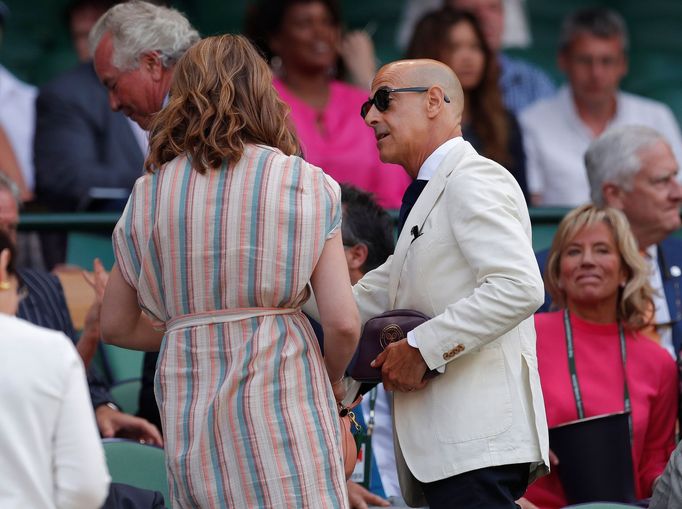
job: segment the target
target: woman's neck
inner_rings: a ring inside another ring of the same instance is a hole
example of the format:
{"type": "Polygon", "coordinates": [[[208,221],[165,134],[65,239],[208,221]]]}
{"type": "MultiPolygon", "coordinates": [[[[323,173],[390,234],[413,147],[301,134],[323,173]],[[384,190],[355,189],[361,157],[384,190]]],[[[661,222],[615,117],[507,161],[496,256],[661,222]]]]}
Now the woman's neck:
{"type": "Polygon", "coordinates": [[[306,74],[301,72],[292,71],[288,70],[280,79],[293,94],[310,106],[321,111],[326,105],[329,98],[329,85],[330,79],[327,73],[306,74]]]}
{"type": "Polygon", "coordinates": [[[617,321],[617,303],[616,299],[609,299],[598,302],[581,303],[568,300],[567,307],[570,313],[584,320],[589,322],[605,324],[609,323],[613,323],[617,321]]]}

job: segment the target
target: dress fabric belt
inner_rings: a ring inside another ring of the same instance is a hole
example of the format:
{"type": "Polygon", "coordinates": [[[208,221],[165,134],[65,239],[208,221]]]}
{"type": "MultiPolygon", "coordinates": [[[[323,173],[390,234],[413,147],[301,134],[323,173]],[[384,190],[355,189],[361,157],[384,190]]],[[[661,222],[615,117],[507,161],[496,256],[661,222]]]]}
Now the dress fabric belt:
{"type": "Polygon", "coordinates": [[[166,333],[190,327],[233,322],[252,318],[265,316],[293,314],[301,311],[300,307],[292,308],[287,308],[275,307],[271,308],[265,307],[256,307],[252,308],[243,308],[225,309],[177,316],[166,323],[166,333]]]}

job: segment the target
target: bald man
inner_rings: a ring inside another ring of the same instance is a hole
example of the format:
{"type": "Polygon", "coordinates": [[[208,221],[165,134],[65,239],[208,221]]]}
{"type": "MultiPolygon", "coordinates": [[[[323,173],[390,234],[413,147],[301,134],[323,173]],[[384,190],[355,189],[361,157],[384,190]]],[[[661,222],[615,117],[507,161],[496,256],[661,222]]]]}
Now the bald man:
{"type": "Polygon", "coordinates": [[[429,504],[430,508],[513,508],[529,482],[547,472],[548,439],[546,421],[537,368],[532,314],[543,300],[543,286],[531,245],[531,225],[523,195],[513,176],[500,165],[481,156],[461,136],[463,93],[457,78],[447,66],[429,59],[390,63],[379,70],[372,84],[372,95],[361,111],[366,123],[374,130],[382,161],[400,164],[414,180],[403,199],[400,220],[403,225],[393,257],[363,277],[353,288],[363,321],[393,308],[417,309],[432,318],[389,346],[373,363],[381,369],[385,388],[394,392],[395,441],[401,491],[410,506],[429,504]],[[442,374],[425,382],[426,370],[437,370],[442,374]]]}

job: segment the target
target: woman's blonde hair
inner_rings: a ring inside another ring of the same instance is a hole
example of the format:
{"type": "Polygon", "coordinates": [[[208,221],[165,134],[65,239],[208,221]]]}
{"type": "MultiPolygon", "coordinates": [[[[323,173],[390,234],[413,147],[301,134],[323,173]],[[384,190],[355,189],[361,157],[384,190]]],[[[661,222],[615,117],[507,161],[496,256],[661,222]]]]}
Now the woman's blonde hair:
{"type": "Polygon", "coordinates": [[[648,281],[648,266],[640,253],[626,217],[621,211],[608,207],[599,207],[589,204],[574,209],[565,216],[559,225],[550,249],[545,269],[544,277],[546,288],[553,301],[553,308],[560,309],[566,306],[566,294],[559,284],[561,256],[568,243],[583,229],[602,222],[608,226],[612,233],[627,277],[625,285],[620,291],[617,310],[617,317],[628,329],[637,330],[649,325],[653,303],[652,296],[653,292],[648,281]]]}
{"type": "Polygon", "coordinates": [[[272,86],[272,76],[267,64],[248,40],[242,36],[228,34],[203,39],[191,47],[178,61],[175,67],[168,104],[155,117],[150,128],[150,147],[144,168],[149,172],[154,172],[164,164],[181,154],[187,154],[194,169],[201,173],[213,168],[219,168],[224,161],[235,162],[241,158],[245,143],[263,144],[280,149],[286,155],[298,154],[299,146],[296,137],[287,124],[288,108],[272,86]]]}

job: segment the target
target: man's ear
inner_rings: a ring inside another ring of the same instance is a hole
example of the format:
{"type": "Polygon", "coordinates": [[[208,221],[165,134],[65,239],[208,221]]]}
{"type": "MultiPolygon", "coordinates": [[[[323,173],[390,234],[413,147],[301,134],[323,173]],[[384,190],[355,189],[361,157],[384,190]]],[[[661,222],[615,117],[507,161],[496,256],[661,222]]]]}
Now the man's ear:
{"type": "Polygon", "coordinates": [[[361,270],[365,263],[367,259],[368,255],[368,247],[362,243],[358,243],[347,250],[348,253],[347,260],[349,270],[361,270]]]}
{"type": "Polygon", "coordinates": [[[624,207],[623,199],[624,201],[624,193],[621,187],[613,183],[609,182],[605,182],[602,186],[602,194],[604,202],[607,206],[622,210],[624,207]]]}
{"type": "Polygon", "coordinates": [[[441,110],[445,104],[445,94],[443,90],[440,86],[433,86],[426,92],[427,108],[427,114],[429,118],[435,117],[441,110]]]}
{"type": "Polygon", "coordinates": [[[140,56],[140,66],[151,75],[154,81],[160,81],[163,75],[164,67],[161,61],[160,54],[156,51],[152,51],[145,53],[140,56]]]}

